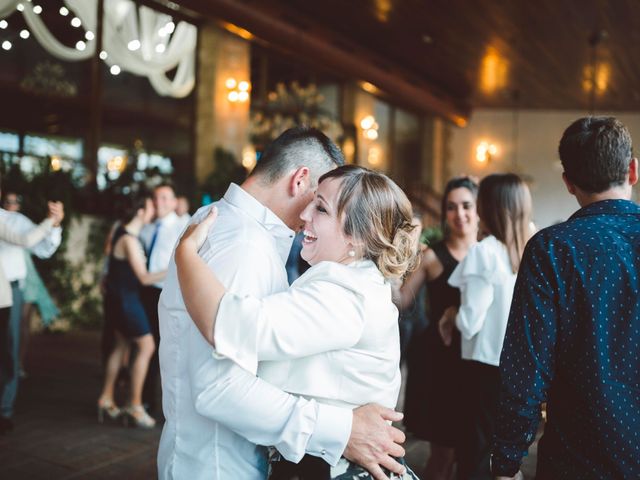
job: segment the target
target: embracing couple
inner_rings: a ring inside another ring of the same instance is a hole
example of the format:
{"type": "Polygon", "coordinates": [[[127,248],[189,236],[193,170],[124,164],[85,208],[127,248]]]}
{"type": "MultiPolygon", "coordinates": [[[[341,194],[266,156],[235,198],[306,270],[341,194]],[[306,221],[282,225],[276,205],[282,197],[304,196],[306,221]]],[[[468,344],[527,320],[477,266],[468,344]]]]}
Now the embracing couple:
{"type": "Polygon", "coordinates": [[[417,240],[410,204],[402,190],[384,175],[345,164],[340,150],[321,132],[301,126],[285,132],[267,148],[253,172],[241,186],[232,184],[215,208],[202,207],[176,248],[159,304],[161,342],[159,348],[165,422],[158,454],[158,467],[160,479],[218,479],[222,480],[368,478],[416,478],[402,461],[404,434],[389,424],[402,418],[394,411],[400,387],[398,313],[391,300],[390,279],[401,277],[414,265],[417,240]],[[302,257],[313,266],[289,288],[284,267],[296,230],[304,230],[302,257]]]}

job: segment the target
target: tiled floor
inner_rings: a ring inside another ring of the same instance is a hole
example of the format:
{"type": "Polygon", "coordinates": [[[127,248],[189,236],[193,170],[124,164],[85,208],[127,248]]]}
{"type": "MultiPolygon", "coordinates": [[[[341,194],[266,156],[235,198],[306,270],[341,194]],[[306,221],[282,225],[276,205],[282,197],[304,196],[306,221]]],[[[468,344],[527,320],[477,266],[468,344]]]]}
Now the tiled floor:
{"type": "MultiPolygon", "coordinates": [[[[100,388],[101,376],[99,344],[99,335],[93,331],[61,335],[39,335],[32,338],[27,367],[30,376],[21,383],[17,407],[15,432],[0,437],[0,479],[119,479],[119,480],[156,478],[155,458],[160,435],[160,427],[150,431],[125,428],[117,423],[99,425],[96,421],[95,404],[100,388]]],[[[422,469],[428,455],[428,443],[409,438],[406,444],[408,464],[418,472],[422,469]]],[[[533,478],[532,462],[535,458],[535,452],[524,468],[527,478],[533,478]]]]}

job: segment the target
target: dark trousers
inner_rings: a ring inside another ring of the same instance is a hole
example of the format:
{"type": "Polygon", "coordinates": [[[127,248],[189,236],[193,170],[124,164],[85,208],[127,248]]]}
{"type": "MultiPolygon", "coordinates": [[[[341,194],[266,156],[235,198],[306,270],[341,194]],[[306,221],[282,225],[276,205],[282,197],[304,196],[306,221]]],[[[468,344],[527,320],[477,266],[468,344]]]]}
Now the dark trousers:
{"type": "Polygon", "coordinates": [[[142,288],[142,299],[156,347],[156,349],[151,359],[143,390],[142,398],[143,403],[147,405],[149,413],[156,413],[158,409],[157,400],[157,388],[159,373],[159,362],[158,351],[160,339],[159,328],[158,305],[161,289],[152,286],[142,288]]]}
{"type": "Polygon", "coordinates": [[[298,464],[283,460],[271,463],[272,470],[268,480],[330,480],[330,466],[321,458],[309,455],[305,455],[298,464]]]}
{"type": "Polygon", "coordinates": [[[456,450],[457,464],[457,480],[493,480],[490,471],[490,455],[499,399],[500,379],[499,368],[478,362],[464,360],[461,367],[461,377],[463,384],[460,393],[463,399],[461,417],[461,434],[459,446],[456,450]]]}
{"type": "Polygon", "coordinates": [[[23,295],[17,281],[11,282],[12,296],[12,305],[10,309],[2,309],[0,324],[1,331],[0,336],[0,375],[0,416],[8,418],[12,417],[19,384],[19,359],[20,329],[22,313],[23,299],[23,295]],[[9,314],[7,319],[7,310],[9,314]]]}

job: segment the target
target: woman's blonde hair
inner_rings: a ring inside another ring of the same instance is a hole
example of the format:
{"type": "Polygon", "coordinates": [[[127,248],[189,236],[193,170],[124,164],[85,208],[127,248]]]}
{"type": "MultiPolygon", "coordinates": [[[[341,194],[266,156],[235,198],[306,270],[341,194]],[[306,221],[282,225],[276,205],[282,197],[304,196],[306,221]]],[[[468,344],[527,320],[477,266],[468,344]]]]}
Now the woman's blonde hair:
{"type": "Polygon", "coordinates": [[[529,190],[524,181],[516,174],[508,173],[506,174],[493,174],[486,177],[480,182],[477,202],[479,215],[489,233],[495,237],[507,247],[513,272],[517,272],[525,246],[531,235],[531,198],[529,190]]]}
{"type": "Polygon", "coordinates": [[[353,165],[346,165],[325,173],[318,181],[321,182],[327,179],[337,179],[341,181],[337,210],[338,215],[343,217],[343,227],[345,234],[350,236],[361,245],[363,257],[372,260],[386,278],[398,278],[414,268],[417,260],[417,235],[412,234],[416,226],[412,224],[412,207],[404,192],[390,179],[383,174],[353,165]]]}

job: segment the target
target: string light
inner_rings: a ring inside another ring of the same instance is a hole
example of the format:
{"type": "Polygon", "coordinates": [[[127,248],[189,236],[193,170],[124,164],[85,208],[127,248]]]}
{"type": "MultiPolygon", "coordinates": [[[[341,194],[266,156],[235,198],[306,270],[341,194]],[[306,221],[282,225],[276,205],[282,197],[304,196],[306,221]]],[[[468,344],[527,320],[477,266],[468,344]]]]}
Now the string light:
{"type": "Polygon", "coordinates": [[[42,6],[38,5],[35,5],[33,8],[33,12],[38,15],[42,13],[43,9],[42,6]]]}
{"type": "Polygon", "coordinates": [[[155,51],[160,54],[165,52],[166,48],[167,47],[163,44],[159,44],[155,46],[155,51]]]}
{"type": "Polygon", "coordinates": [[[6,40],[2,43],[2,48],[7,51],[9,51],[12,47],[12,45],[10,41],[6,40]]]}
{"type": "Polygon", "coordinates": [[[130,51],[136,51],[141,48],[141,44],[139,40],[135,39],[130,41],[127,46],[130,51]]]}
{"type": "Polygon", "coordinates": [[[81,20],[77,17],[74,17],[71,21],[71,25],[76,28],[79,28],[82,24],[81,20]]]}
{"type": "Polygon", "coordinates": [[[113,75],[117,75],[121,73],[121,70],[119,66],[117,65],[112,65],[110,68],[110,73],[113,75]]]}
{"type": "Polygon", "coordinates": [[[77,42],[75,46],[77,50],[82,51],[84,51],[86,48],[86,43],[83,41],[81,40],[77,42]]]}
{"type": "Polygon", "coordinates": [[[16,7],[16,8],[19,12],[23,12],[24,10],[24,5],[22,3],[18,3],[16,7]]]}
{"type": "Polygon", "coordinates": [[[21,30],[19,34],[22,39],[28,39],[30,35],[30,33],[28,30],[24,29],[22,30],[21,30]]]}
{"type": "Polygon", "coordinates": [[[0,29],[6,29],[8,26],[8,22],[5,20],[0,20],[0,29]]]}
{"type": "Polygon", "coordinates": [[[59,10],[59,14],[62,16],[67,16],[69,14],[69,10],[66,7],[62,6],[59,10]]]}
{"type": "Polygon", "coordinates": [[[86,30],[85,35],[86,40],[90,41],[94,40],[95,36],[93,32],[89,31],[87,31],[86,30]]]}
{"type": "Polygon", "coordinates": [[[99,55],[99,58],[103,60],[106,60],[108,56],[107,52],[105,51],[101,51],[99,55]]]}

